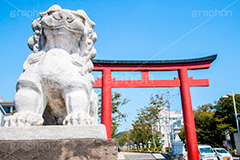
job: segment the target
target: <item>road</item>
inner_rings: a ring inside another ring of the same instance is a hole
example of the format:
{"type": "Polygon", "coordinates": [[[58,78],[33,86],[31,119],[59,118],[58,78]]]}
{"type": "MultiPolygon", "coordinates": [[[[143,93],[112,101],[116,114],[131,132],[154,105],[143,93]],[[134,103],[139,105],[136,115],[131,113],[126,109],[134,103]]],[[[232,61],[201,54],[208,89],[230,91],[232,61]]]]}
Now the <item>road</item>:
{"type": "MultiPolygon", "coordinates": [[[[161,154],[157,154],[143,153],[126,152],[120,152],[118,155],[118,160],[166,160],[161,154]]],[[[233,160],[240,160],[240,158],[238,158],[234,157],[233,160]]]]}
{"type": "Polygon", "coordinates": [[[118,155],[118,160],[165,160],[165,159],[161,154],[157,154],[143,153],[126,152],[125,152],[120,152],[118,155]]]}

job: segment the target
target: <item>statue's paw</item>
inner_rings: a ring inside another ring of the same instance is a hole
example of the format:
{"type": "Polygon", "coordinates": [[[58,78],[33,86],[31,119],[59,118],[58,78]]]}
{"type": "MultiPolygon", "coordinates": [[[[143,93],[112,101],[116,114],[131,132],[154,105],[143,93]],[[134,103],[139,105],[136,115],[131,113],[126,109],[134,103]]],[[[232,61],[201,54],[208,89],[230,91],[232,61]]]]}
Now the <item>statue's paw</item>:
{"type": "Polygon", "coordinates": [[[29,112],[20,112],[4,118],[5,122],[4,126],[6,127],[17,126],[37,126],[42,125],[44,120],[43,121],[42,115],[29,112]]]}
{"type": "Polygon", "coordinates": [[[93,123],[93,119],[86,113],[73,113],[68,115],[67,115],[64,121],[63,122],[64,125],[89,125],[93,123]]]}

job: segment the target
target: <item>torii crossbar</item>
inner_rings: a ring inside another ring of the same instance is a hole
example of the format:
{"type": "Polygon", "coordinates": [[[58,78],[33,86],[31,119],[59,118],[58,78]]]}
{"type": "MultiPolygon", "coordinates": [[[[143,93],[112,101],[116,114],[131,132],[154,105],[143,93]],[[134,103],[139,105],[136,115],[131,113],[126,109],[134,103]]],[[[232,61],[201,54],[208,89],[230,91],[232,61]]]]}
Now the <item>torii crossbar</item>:
{"type": "Polygon", "coordinates": [[[112,88],[128,88],[161,87],[180,87],[183,115],[188,155],[189,160],[199,160],[196,132],[193,112],[191,98],[190,87],[209,86],[209,79],[193,79],[193,77],[188,77],[188,70],[194,70],[205,69],[209,68],[211,63],[216,59],[217,55],[213,55],[206,57],[193,59],[173,60],[163,60],[145,61],[123,60],[93,60],[94,66],[94,71],[102,71],[102,78],[97,78],[94,85],[94,88],[102,88],[102,112],[101,123],[106,126],[107,133],[107,137],[111,140],[111,100],[112,96],[111,91],[112,88]],[[142,76],[142,80],[117,80],[111,76],[112,71],[132,71],[130,72],[136,71],[141,72],[142,76]],[[178,76],[171,80],[149,80],[149,71],[178,71],[178,76]]]}

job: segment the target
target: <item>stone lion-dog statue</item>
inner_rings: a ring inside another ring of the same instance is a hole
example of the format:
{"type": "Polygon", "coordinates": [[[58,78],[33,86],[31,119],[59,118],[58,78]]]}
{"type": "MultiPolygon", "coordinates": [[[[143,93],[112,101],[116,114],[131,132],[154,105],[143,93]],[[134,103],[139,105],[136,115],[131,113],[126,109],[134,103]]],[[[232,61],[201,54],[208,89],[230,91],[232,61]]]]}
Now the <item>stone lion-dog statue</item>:
{"type": "Polygon", "coordinates": [[[14,97],[14,103],[17,112],[5,119],[5,126],[27,126],[50,125],[86,125],[97,124],[97,118],[98,98],[97,94],[93,91],[94,78],[91,72],[93,69],[93,64],[91,60],[95,57],[96,51],[93,45],[97,39],[97,35],[93,30],[95,23],[90,20],[86,13],[82,10],[73,11],[64,9],[57,5],[54,5],[45,12],[40,14],[41,17],[33,21],[32,26],[34,33],[28,40],[28,46],[34,53],[30,54],[23,65],[23,72],[20,76],[17,83],[17,91],[14,97]]]}

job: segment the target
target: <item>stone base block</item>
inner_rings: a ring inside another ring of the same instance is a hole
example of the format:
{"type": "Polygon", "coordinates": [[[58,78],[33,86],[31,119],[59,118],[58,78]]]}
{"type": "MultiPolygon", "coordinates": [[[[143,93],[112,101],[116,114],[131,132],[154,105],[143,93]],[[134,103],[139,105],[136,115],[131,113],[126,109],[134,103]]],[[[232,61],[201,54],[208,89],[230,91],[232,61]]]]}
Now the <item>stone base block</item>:
{"type": "Polygon", "coordinates": [[[0,159],[3,160],[118,160],[117,144],[117,140],[111,139],[107,140],[107,139],[82,138],[78,139],[73,139],[41,140],[0,140],[0,159]]]}
{"type": "Polygon", "coordinates": [[[35,140],[48,139],[52,140],[59,139],[65,139],[86,138],[100,138],[107,139],[106,130],[105,126],[100,124],[96,125],[89,125],[69,126],[58,125],[48,126],[38,126],[8,127],[0,127],[0,140],[35,140]]]}

